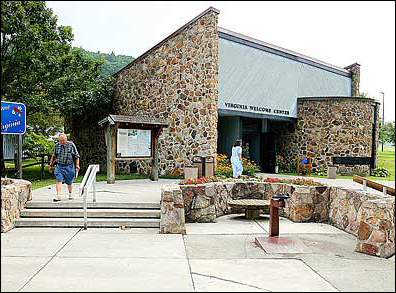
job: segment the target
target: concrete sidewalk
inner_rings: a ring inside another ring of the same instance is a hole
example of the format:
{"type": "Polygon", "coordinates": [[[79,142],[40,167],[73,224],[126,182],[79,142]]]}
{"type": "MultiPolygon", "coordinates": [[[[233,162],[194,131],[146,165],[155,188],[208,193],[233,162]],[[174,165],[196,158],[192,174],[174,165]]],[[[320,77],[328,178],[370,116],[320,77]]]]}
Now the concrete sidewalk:
{"type": "Polygon", "coordinates": [[[1,236],[1,291],[55,291],[194,291],[198,292],[219,291],[361,291],[382,292],[395,290],[395,257],[383,259],[354,252],[356,238],[328,224],[306,223],[294,223],[281,217],[280,225],[281,237],[302,240],[309,249],[310,253],[278,253],[268,254],[254,243],[256,236],[268,236],[268,216],[262,216],[259,220],[251,221],[244,219],[242,215],[227,215],[219,218],[217,223],[187,223],[187,235],[168,235],[158,234],[158,229],[133,229],[125,230],[109,228],[83,230],[71,228],[16,228],[1,236]]]}
{"type": "MultiPolygon", "coordinates": [[[[105,181],[96,182],[96,192],[97,202],[123,202],[127,203],[132,202],[154,202],[159,203],[161,199],[161,186],[165,184],[176,184],[181,180],[169,179],[160,179],[157,181],[152,181],[148,179],[138,179],[134,180],[124,180],[116,181],[115,184],[109,184],[105,181]]],[[[44,202],[51,201],[56,193],[55,180],[53,185],[48,186],[34,190],[32,193],[33,198],[32,201],[44,202]]],[[[82,197],[78,197],[79,183],[74,184],[73,193],[74,201],[83,201],[82,197]]],[[[68,202],[68,193],[67,184],[62,184],[62,199],[68,202]]],[[[88,201],[92,201],[92,191],[88,197],[88,201]]]]}
{"type": "MultiPolygon", "coordinates": [[[[186,223],[187,235],[170,235],[158,234],[158,229],[143,229],[91,228],[84,230],[77,228],[16,228],[1,235],[1,291],[70,291],[194,291],[198,292],[221,291],[359,291],[383,292],[395,290],[395,257],[384,259],[354,252],[356,237],[329,225],[316,223],[294,223],[282,217],[280,221],[280,237],[302,240],[308,250],[292,253],[267,253],[255,244],[255,237],[268,237],[269,220],[267,215],[253,221],[245,220],[242,214],[219,217],[217,223],[186,223]]],[[[142,180],[117,181],[113,186],[102,182],[97,182],[97,202],[160,202],[160,185],[179,181],[162,179],[157,182],[142,180]]],[[[33,201],[51,201],[55,190],[55,185],[33,191],[33,201]]],[[[342,182],[338,180],[333,182],[348,185],[355,183],[351,180],[342,182]]],[[[67,188],[63,185],[63,198],[67,199],[67,188]]],[[[75,196],[77,201],[83,200],[75,196]]]]}

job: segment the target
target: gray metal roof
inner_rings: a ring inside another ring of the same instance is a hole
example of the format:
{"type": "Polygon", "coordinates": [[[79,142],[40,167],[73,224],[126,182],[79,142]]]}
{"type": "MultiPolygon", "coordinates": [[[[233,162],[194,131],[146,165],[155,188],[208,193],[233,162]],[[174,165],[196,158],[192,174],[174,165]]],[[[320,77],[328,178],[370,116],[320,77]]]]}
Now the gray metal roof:
{"type": "Polygon", "coordinates": [[[323,70],[315,66],[304,63],[263,50],[225,39],[220,37],[219,42],[219,109],[236,110],[248,113],[273,114],[285,117],[297,118],[297,97],[304,96],[325,96],[351,96],[351,78],[328,70],[323,70]],[[288,111],[288,114],[280,113],[274,110],[288,111]],[[271,111],[263,111],[263,109],[271,109],[271,111]],[[246,107],[239,106],[244,104],[246,107]]]}
{"type": "Polygon", "coordinates": [[[239,43],[249,46],[288,58],[297,61],[305,63],[311,65],[316,66],[322,69],[326,70],[346,76],[350,76],[349,70],[327,63],[287,49],[265,42],[231,31],[220,27],[218,27],[219,37],[225,39],[239,43]]]}
{"type": "Polygon", "coordinates": [[[166,127],[170,124],[163,119],[159,118],[153,118],[148,116],[142,115],[137,116],[137,115],[132,116],[122,115],[114,115],[110,114],[105,118],[99,121],[98,123],[99,125],[103,125],[108,123],[112,125],[116,123],[117,122],[123,123],[138,124],[148,124],[162,126],[166,127]]]}

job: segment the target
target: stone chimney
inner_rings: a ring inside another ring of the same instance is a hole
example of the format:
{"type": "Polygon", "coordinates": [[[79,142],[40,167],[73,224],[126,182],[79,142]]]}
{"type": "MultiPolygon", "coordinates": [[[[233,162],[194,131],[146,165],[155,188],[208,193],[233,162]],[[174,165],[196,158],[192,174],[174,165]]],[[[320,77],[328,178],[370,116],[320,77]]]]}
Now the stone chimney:
{"type": "Polygon", "coordinates": [[[351,75],[352,86],[351,87],[351,96],[354,97],[360,96],[359,95],[360,75],[360,64],[356,63],[354,63],[344,68],[350,71],[351,75]]]}

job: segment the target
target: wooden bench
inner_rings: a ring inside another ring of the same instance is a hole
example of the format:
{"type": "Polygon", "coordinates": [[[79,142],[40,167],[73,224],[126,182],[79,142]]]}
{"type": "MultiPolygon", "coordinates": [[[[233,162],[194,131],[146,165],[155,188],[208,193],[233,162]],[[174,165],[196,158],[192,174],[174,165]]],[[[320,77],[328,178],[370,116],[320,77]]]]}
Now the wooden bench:
{"type": "Polygon", "coordinates": [[[229,200],[227,201],[228,205],[232,207],[245,209],[245,217],[250,220],[259,219],[260,213],[261,210],[264,209],[268,210],[270,204],[269,200],[249,199],[242,199],[238,200],[229,200]]]}

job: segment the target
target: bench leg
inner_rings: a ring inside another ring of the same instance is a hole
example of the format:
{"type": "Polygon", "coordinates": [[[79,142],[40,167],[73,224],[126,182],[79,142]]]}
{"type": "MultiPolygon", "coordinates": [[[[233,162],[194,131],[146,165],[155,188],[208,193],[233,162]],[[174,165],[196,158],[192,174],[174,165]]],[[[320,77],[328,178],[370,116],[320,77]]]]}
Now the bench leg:
{"type": "Polygon", "coordinates": [[[246,219],[250,220],[259,219],[260,215],[260,212],[262,212],[258,209],[246,209],[245,211],[245,215],[246,219]]]}

